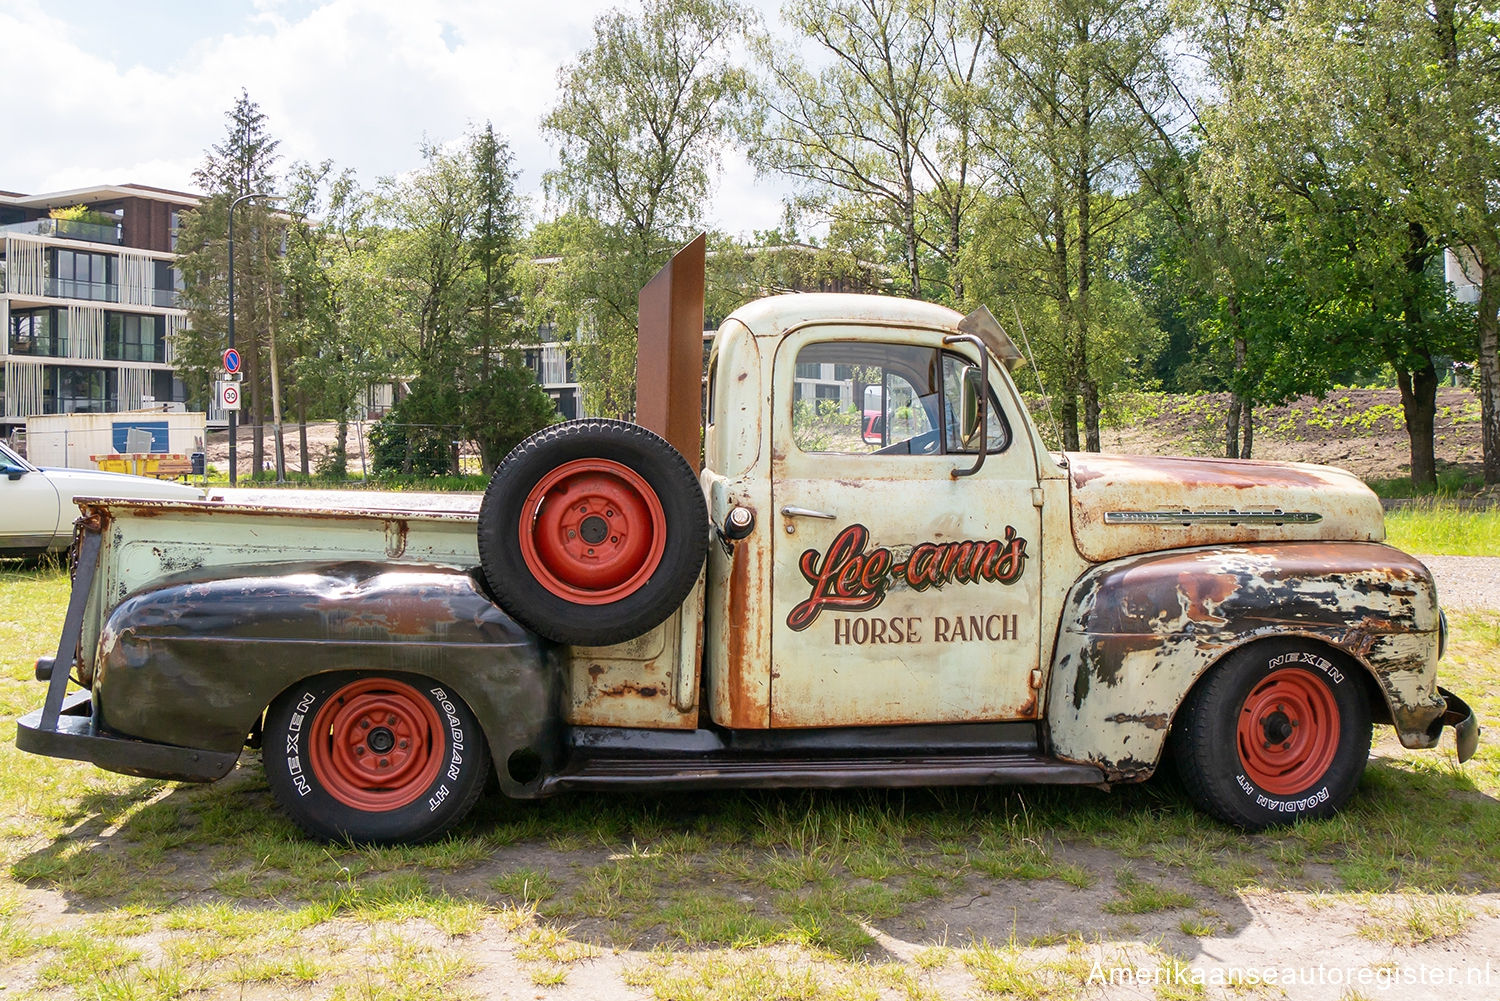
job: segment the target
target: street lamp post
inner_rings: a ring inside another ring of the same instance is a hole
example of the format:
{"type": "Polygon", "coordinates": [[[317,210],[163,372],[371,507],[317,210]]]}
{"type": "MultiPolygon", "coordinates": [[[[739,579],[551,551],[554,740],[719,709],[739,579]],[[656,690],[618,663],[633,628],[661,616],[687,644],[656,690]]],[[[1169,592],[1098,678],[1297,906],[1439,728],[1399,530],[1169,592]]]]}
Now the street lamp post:
{"type": "MultiPolygon", "coordinates": [[[[234,296],[235,281],[234,258],[234,218],[235,210],[241,203],[254,198],[271,198],[268,194],[260,192],[251,192],[235,198],[231,203],[229,210],[228,233],[228,325],[227,332],[228,348],[235,348],[235,319],[234,296]]],[[[231,410],[228,414],[229,448],[229,478],[230,486],[235,486],[237,482],[237,411],[231,410]]]]}

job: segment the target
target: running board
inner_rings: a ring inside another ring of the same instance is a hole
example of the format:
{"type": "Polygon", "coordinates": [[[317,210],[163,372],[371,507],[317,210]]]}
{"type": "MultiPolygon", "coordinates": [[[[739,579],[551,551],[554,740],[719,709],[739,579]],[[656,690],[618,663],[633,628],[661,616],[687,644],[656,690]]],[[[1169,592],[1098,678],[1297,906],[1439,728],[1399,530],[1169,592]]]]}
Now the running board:
{"type": "Polygon", "coordinates": [[[541,794],[580,790],[596,791],[647,787],[654,790],[677,791],[723,788],[825,788],[943,786],[1009,784],[1053,784],[1107,786],[1105,774],[1095,766],[1055,760],[1040,754],[1012,754],[903,757],[845,757],[787,758],[766,757],[707,760],[700,758],[620,758],[590,757],[577,760],[542,781],[541,794]]]}

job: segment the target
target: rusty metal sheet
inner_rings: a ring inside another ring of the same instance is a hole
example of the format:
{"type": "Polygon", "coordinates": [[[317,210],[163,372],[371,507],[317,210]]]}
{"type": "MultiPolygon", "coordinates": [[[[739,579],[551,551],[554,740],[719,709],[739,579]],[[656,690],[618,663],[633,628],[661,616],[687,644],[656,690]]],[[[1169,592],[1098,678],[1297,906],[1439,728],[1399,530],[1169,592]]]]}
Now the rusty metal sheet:
{"type": "Polygon", "coordinates": [[[563,651],[568,660],[566,723],[585,726],[691,729],[698,723],[696,692],[698,637],[701,632],[701,587],[695,587],[679,610],[648,633],[630,641],[605,647],[572,646],[563,651]],[[683,670],[692,675],[691,680],[678,677],[683,670]]]}
{"type": "Polygon", "coordinates": [[[684,457],[696,472],[701,469],[703,409],[702,390],[706,235],[701,234],[673,257],[640,291],[638,303],[638,332],[636,422],[668,440],[684,457]]]}
{"type": "Polygon", "coordinates": [[[1420,561],[1382,544],[1357,542],[1280,542],[1150,554],[1122,559],[1090,570],[1072,589],[1059,634],[1047,698],[1054,752],[1067,759],[1098,764],[1114,781],[1144,778],[1156,768],[1173,715],[1196,680],[1228,652],[1259,639],[1302,636],[1315,640],[1359,663],[1377,683],[1403,742],[1420,738],[1444,707],[1435,689],[1439,613],[1432,578],[1420,561]]]}
{"type": "Polygon", "coordinates": [[[1073,494],[1073,536],[1079,552],[1089,561],[1104,562],[1137,553],[1224,543],[1325,539],[1379,542],[1384,538],[1383,514],[1377,496],[1353,475],[1330,466],[1240,460],[1066,453],[1073,494]],[[1182,518],[1172,523],[1160,516],[1176,511],[1182,518]]]}

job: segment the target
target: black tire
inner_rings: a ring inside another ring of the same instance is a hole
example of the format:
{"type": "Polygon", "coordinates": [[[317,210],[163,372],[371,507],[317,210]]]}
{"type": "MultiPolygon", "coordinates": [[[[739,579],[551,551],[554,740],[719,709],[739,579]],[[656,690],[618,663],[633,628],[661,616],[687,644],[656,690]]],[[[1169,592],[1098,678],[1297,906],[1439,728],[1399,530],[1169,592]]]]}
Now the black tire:
{"type": "Polygon", "coordinates": [[[1368,759],[1371,740],[1371,716],[1360,668],[1312,642],[1288,640],[1256,644],[1229,655],[1195,686],[1174,721],[1170,747],[1187,793],[1200,808],[1226,822],[1251,831],[1334,815],[1355,791],[1368,759]]]}
{"type": "Polygon", "coordinates": [[[619,421],[589,419],[562,423],[542,430],[520,443],[494,471],[479,512],[478,545],[482,570],[494,598],[510,615],[543,637],[561,643],[596,646],[613,644],[641,636],[665,620],[679,607],[695,583],[706,558],[709,535],[708,513],[702,492],[691,466],[668,442],[641,426],[619,421]]]}
{"type": "Polygon", "coordinates": [[[482,791],[491,767],[489,752],[477,720],[462,699],[430,679],[414,675],[341,672],[313,676],[287,690],[272,703],[265,718],[263,760],[268,783],[275,798],[298,827],[316,838],[362,843],[414,843],[434,839],[466,816],[482,791]]]}

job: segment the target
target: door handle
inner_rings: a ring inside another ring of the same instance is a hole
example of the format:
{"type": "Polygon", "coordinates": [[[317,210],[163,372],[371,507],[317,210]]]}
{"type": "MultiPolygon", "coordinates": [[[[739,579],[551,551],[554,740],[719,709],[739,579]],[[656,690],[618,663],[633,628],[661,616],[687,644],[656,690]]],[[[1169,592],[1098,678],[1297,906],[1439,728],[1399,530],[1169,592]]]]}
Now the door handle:
{"type": "Polygon", "coordinates": [[[837,517],[835,513],[826,512],[794,506],[784,506],[781,510],[781,515],[788,517],[807,517],[828,520],[833,520],[837,517]]]}

